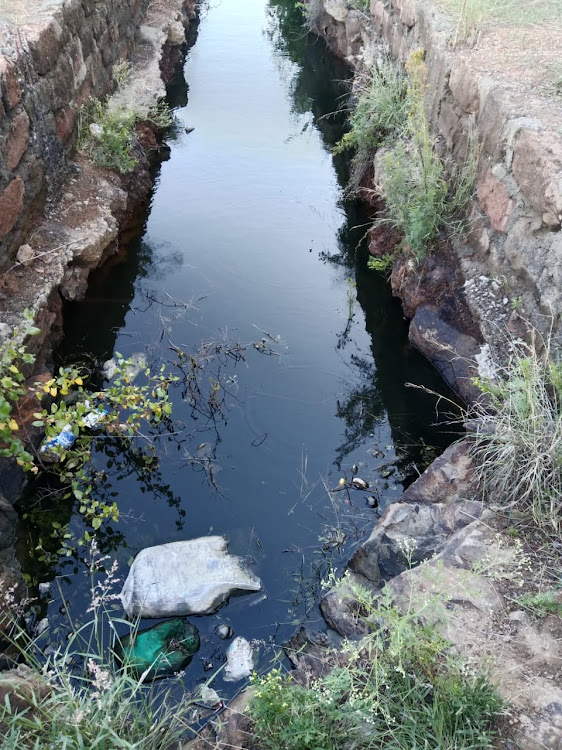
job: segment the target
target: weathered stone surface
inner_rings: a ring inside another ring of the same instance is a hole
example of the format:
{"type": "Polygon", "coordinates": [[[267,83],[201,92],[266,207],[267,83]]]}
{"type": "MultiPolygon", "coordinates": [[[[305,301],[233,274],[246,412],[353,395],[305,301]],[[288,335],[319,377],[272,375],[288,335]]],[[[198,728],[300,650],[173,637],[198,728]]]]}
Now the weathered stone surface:
{"type": "Polygon", "coordinates": [[[16,106],[21,101],[21,89],[16,71],[15,66],[0,54],[0,98],[2,98],[5,107],[8,111],[16,106]]]}
{"type": "MultiPolygon", "coordinates": [[[[320,608],[325,621],[334,630],[345,638],[356,638],[365,635],[369,629],[364,619],[367,613],[358,601],[351,587],[347,582],[342,580],[323,597],[320,603],[320,608]]],[[[364,577],[351,572],[352,580],[361,585],[370,584],[364,577]]]]}
{"type": "Polygon", "coordinates": [[[329,651],[334,649],[338,650],[342,642],[341,637],[333,630],[325,632],[310,633],[302,626],[289,641],[283,644],[283,648],[294,669],[292,675],[295,680],[304,686],[308,685],[311,679],[315,679],[325,674],[330,668],[330,663],[326,657],[329,651]]]}
{"type": "Polygon", "coordinates": [[[26,112],[22,111],[13,118],[3,148],[7,168],[12,172],[20,161],[29,143],[29,118],[26,112]]]}
{"type": "Polygon", "coordinates": [[[32,262],[35,257],[35,253],[32,247],[28,243],[20,246],[16,255],[16,260],[20,263],[24,265],[28,265],[32,262]]]}
{"type": "Polygon", "coordinates": [[[409,338],[412,344],[432,362],[452,389],[459,393],[462,398],[469,403],[478,399],[482,392],[473,384],[472,379],[477,373],[477,369],[474,358],[481,348],[479,342],[471,336],[461,333],[443,320],[438,310],[428,306],[422,306],[417,309],[409,330],[409,338]]]}
{"type": "Polygon", "coordinates": [[[344,23],[347,17],[349,10],[346,0],[325,0],[324,4],[325,10],[333,19],[341,23],[344,23]]]}
{"type": "Polygon", "coordinates": [[[398,575],[412,564],[416,564],[431,557],[443,542],[457,531],[481,516],[484,504],[477,500],[477,481],[469,453],[469,444],[465,441],[449,447],[400,498],[399,502],[393,503],[387,508],[367,541],[355,553],[349,562],[349,568],[375,584],[398,575]]]}
{"type": "Polygon", "coordinates": [[[402,495],[400,501],[406,503],[455,503],[467,500],[473,500],[477,498],[478,490],[478,483],[470,453],[470,445],[468,441],[464,440],[453,444],[446,449],[402,495]]]}
{"type": "Polygon", "coordinates": [[[0,698],[3,706],[8,696],[12,710],[21,712],[29,708],[35,699],[38,700],[48,695],[50,691],[48,687],[37,672],[24,664],[20,664],[17,668],[9,670],[5,672],[0,672],[0,698]]]}
{"type": "Polygon", "coordinates": [[[492,168],[488,167],[478,180],[477,193],[480,205],[489,219],[491,227],[496,231],[505,232],[513,205],[513,201],[510,197],[505,183],[495,175],[492,168]]]}
{"type": "Polygon", "coordinates": [[[527,130],[523,130],[518,137],[515,145],[512,168],[514,176],[523,193],[532,206],[539,212],[544,223],[552,227],[560,225],[562,218],[562,143],[551,141],[547,135],[543,135],[527,130]]]}
{"type": "Polygon", "coordinates": [[[17,175],[8,185],[0,196],[0,241],[11,231],[17,221],[23,210],[24,188],[24,183],[21,177],[17,175]]]}
{"type": "Polygon", "coordinates": [[[135,558],[121,594],[124,608],[128,615],[155,618],[209,613],[221,606],[233,593],[258,591],[262,588],[260,579],[243,566],[241,559],[228,554],[226,538],[218,536],[210,536],[182,542],[176,542],[143,549],[135,558]]]}
{"type": "Polygon", "coordinates": [[[37,72],[42,76],[49,72],[55,65],[58,59],[62,37],[63,37],[63,30],[57,20],[53,18],[46,26],[34,27],[26,29],[26,35],[32,54],[35,64],[37,72]]]}
{"type": "Polygon", "coordinates": [[[254,668],[254,655],[252,647],[248,641],[244,638],[239,636],[235,638],[229,646],[226,653],[227,662],[224,672],[224,680],[228,682],[237,682],[250,676],[254,668]]]}
{"type": "Polygon", "coordinates": [[[462,132],[462,119],[460,113],[458,113],[454,104],[448,101],[444,101],[441,106],[438,118],[438,127],[445,140],[447,146],[452,152],[460,139],[462,132]]]}
{"type": "Polygon", "coordinates": [[[480,94],[476,77],[464,60],[457,58],[452,66],[449,79],[449,87],[454,97],[464,111],[468,113],[475,114],[479,111],[480,101],[480,94]]]}
{"type": "Polygon", "coordinates": [[[100,260],[105,249],[117,236],[118,230],[117,224],[114,217],[110,215],[100,216],[93,219],[86,225],[82,229],[81,236],[74,239],[73,244],[74,260],[80,265],[84,265],[90,267],[95,267],[100,260]]]}
{"type": "Polygon", "coordinates": [[[503,579],[511,580],[521,564],[519,550],[487,524],[476,521],[455,534],[444,544],[436,557],[392,580],[389,584],[395,595],[395,602],[410,612],[418,610],[424,619],[438,628],[461,656],[484,667],[501,696],[509,703],[513,735],[518,747],[525,750],[559,750],[562,740],[562,688],[554,676],[559,673],[562,656],[562,618],[552,615],[537,620],[524,611],[513,611],[506,617],[504,599],[499,591],[503,579]],[[501,630],[497,626],[498,615],[504,618],[501,630]]]}
{"type": "Polygon", "coordinates": [[[7,548],[14,542],[16,524],[18,518],[17,513],[14,509],[11,503],[7,501],[5,497],[0,492],[0,550],[7,548]]]}
{"type": "Polygon", "coordinates": [[[216,740],[211,746],[217,750],[258,750],[259,746],[252,733],[252,723],[246,712],[255,691],[254,687],[248,687],[236,696],[227,706],[225,710],[214,724],[216,740]]]}

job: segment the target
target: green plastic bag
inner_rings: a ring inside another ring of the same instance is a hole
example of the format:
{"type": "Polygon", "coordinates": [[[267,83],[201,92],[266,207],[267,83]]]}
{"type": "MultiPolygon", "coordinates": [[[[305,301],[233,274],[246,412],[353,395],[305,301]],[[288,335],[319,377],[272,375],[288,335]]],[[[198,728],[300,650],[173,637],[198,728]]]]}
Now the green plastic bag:
{"type": "Polygon", "coordinates": [[[118,655],[122,662],[126,663],[138,677],[147,671],[146,679],[151,680],[169,676],[180,671],[186,667],[200,646],[200,640],[197,628],[189,622],[178,618],[160,623],[146,630],[130,634],[121,638],[118,650],[118,655]]]}

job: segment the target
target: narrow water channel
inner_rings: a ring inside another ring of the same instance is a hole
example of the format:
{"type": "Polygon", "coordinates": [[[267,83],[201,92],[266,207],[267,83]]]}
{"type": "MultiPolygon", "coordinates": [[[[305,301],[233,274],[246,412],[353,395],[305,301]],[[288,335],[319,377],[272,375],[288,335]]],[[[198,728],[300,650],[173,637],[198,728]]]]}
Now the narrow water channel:
{"type": "MultiPolygon", "coordinates": [[[[319,40],[305,34],[293,0],[215,0],[206,7],[183,71],[169,91],[178,124],[170,140],[170,158],[161,166],[144,232],[113,262],[94,277],[86,299],[65,311],[66,336],[60,358],[101,363],[117,351],[126,356],[143,351],[151,363],[172,361],[175,346],[192,353],[205,342],[244,346],[244,361],[209,361],[206,378],[219,379],[229,395],[212,421],[186,403],[180,382],[172,391],[173,422],[151,436],[156,458],[146,467],[135,452],[114,455],[110,443],[102,443],[94,459],[105,474],[97,492],[118,501],[122,517],[102,528],[100,551],[118,560],[123,576],[136,552],[147,546],[215,533],[228,535],[231,551],[249,558],[264,584],[263,594],[235,598],[215,616],[193,619],[201,631],[203,647],[190,668],[192,680],[203,677],[203,658],[220,665],[223,645],[212,633],[218,621],[228,622],[237,634],[269,643],[283,641],[305,617],[320,624],[315,604],[319,581],[333,566],[339,570],[355,546],[368,535],[377,517],[362,492],[327,494],[355,463],[384,506],[397,497],[424,461],[427,446],[444,447],[451,439],[436,423],[434,398],[405,386],[410,381],[444,392],[444,387],[430,366],[408,345],[406,322],[384,279],[366,268],[366,215],[358,204],[343,201],[347,162],[330,151],[341,134],[345,116],[337,111],[345,99],[348,71],[319,40]]],[[[61,595],[75,618],[86,610],[89,594],[81,555],[39,561],[28,553],[54,518],[79,528],[80,517],[71,507],[47,509],[43,529],[22,520],[19,550],[23,570],[37,581],[56,581],[37,616],[48,614],[53,634],[61,621],[61,595]]]]}

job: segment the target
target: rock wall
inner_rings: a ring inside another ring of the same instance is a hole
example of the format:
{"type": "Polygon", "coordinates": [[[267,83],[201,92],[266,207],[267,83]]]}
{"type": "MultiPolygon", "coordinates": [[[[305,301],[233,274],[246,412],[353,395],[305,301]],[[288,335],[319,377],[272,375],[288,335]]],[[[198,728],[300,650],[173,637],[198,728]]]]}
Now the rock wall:
{"type": "Polygon", "coordinates": [[[405,61],[413,50],[424,48],[429,73],[426,112],[440,152],[461,159],[465,156],[469,129],[476,134],[481,150],[475,197],[469,207],[470,229],[463,241],[455,244],[455,252],[467,282],[463,291],[473,315],[479,323],[485,339],[492,340],[500,324],[513,323],[515,308],[524,311],[525,317],[540,328],[549,327],[549,316],[553,315],[558,326],[562,309],[562,140],[559,127],[560,113],[553,102],[535,102],[517,85],[486,77],[470,66],[470,55],[451,47],[456,28],[427,0],[371,0],[370,12],[363,12],[344,0],[315,0],[315,30],[326,37],[332,48],[354,66],[370,65],[385,44],[395,58],[405,61]]]}
{"type": "Polygon", "coordinates": [[[115,64],[127,59],[135,37],[135,33],[146,12],[149,0],[58,0],[55,4],[19,2],[21,15],[13,14],[2,22],[5,11],[0,10],[0,203],[0,266],[5,266],[26,233],[30,218],[41,210],[47,198],[55,196],[66,176],[66,162],[74,144],[78,109],[90,95],[100,97],[110,92],[113,86],[112,71],[115,64]],[[16,18],[24,19],[23,23],[13,23],[16,18]]]}

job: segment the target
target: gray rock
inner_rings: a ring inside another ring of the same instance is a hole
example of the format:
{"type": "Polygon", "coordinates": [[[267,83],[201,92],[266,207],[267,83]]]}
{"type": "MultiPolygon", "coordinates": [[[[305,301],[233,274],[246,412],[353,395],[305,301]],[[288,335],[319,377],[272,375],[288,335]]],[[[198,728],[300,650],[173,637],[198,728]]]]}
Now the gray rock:
{"type": "Polygon", "coordinates": [[[253,650],[249,642],[244,638],[239,636],[233,640],[226,652],[227,661],[224,673],[224,680],[227,682],[237,682],[249,676],[252,672],[254,668],[254,655],[253,650]]]}
{"type": "Polygon", "coordinates": [[[262,585],[260,579],[244,567],[240,558],[228,554],[226,538],[219,536],[209,536],[187,541],[170,543],[144,549],[135,558],[121,594],[122,605],[129,617],[137,616],[151,618],[182,616],[194,614],[206,614],[215,610],[225,602],[236,591],[259,591],[262,585]]]}
{"type": "MultiPolygon", "coordinates": [[[[345,638],[356,638],[368,634],[369,628],[365,620],[366,612],[356,597],[351,586],[343,579],[323,597],[320,603],[320,608],[325,621],[335,631],[345,638]]],[[[363,576],[351,573],[351,581],[364,586],[369,586],[369,583],[363,576]]]]}
{"type": "Polygon", "coordinates": [[[356,551],[349,564],[349,568],[375,584],[400,574],[412,563],[418,563],[430,557],[449,536],[481,516],[483,509],[482,503],[473,499],[477,494],[477,485],[467,442],[463,441],[448,448],[400,498],[400,502],[391,504],[381,517],[368,540],[356,551]]]}

